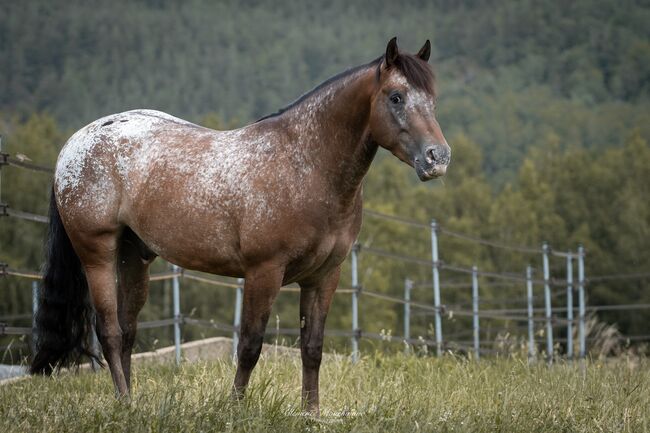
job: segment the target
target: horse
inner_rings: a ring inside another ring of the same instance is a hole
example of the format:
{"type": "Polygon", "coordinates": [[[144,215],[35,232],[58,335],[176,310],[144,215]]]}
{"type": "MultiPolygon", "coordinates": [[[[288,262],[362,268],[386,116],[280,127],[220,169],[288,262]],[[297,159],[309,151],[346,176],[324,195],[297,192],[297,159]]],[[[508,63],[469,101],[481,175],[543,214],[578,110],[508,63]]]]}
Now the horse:
{"type": "Polygon", "coordinates": [[[435,116],[436,94],[434,72],[428,63],[431,47],[428,39],[417,54],[401,53],[393,37],[381,57],[333,77],[284,108],[240,129],[215,131],[155,110],[135,110],[110,115],[92,122],[71,136],[58,156],[51,195],[43,281],[37,317],[37,349],[30,368],[32,374],[51,374],[57,367],[78,365],[84,356],[98,357],[89,347],[90,322],[95,320],[98,339],[118,397],[130,396],[131,353],[136,333],[137,317],[147,298],[150,263],[158,256],[181,267],[220,275],[245,278],[237,367],[232,390],[233,396],[241,399],[260,354],[272,304],[282,286],[294,282],[300,286],[300,342],[302,366],[302,404],[310,413],[319,414],[319,378],[326,316],[339,281],[341,266],[360,230],[362,219],[362,182],[380,146],[413,168],[422,182],[445,174],[452,153],[435,116]]]}

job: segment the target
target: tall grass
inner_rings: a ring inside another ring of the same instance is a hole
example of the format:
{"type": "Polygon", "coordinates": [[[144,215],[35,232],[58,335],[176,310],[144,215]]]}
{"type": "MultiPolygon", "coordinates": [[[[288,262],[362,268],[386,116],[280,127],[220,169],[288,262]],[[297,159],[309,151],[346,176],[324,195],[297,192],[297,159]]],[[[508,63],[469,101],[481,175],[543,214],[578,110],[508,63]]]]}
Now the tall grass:
{"type": "Polygon", "coordinates": [[[321,376],[321,419],[314,419],[300,413],[300,360],[295,358],[269,356],[258,365],[246,398],[238,403],[229,398],[234,369],[230,361],[215,361],[173,366],[136,366],[133,384],[133,397],[130,402],[116,401],[108,373],[61,374],[53,378],[32,378],[0,387],[0,432],[111,432],[134,431],[150,432],[267,431],[401,432],[430,431],[515,432],[642,432],[650,429],[650,369],[646,359],[591,362],[581,368],[580,364],[528,365],[526,361],[511,359],[473,361],[449,356],[440,359],[425,357],[374,354],[363,358],[356,366],[341,358],[324,360],[321,376]]]}

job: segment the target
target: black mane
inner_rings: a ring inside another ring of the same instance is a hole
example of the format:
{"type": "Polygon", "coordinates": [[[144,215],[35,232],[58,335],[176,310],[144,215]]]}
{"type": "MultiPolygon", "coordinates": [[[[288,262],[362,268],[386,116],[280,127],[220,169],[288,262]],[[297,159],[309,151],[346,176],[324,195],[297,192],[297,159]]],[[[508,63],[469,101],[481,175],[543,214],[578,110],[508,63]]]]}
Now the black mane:
{"type": "Polygon", "coordinates": [[[298,99],[286,106],[273,113],[267,115],[258,119],[255,123],[259,122],[266,119],[278,116],[298,105],[311,96],[317,93],[327,86],[338,80],[342,79],[363,69],[373,66],[378,66],[383,57],[380,57],[368,63],[354,67],[344,71],[328,79],[310,91],[302,95],[298,99]]]}
{"type": "MultiPolygon", "coordinates": [[[[431,95],[435,95],[435,77],[432,68],[425,62],[416,56],[409,54],[399,54],[392,67],[396,67],[405,77],[409,83],[415,87],[425,91],[431,95]]],[[[273,113],[264,116],[258,119],[255,123],[278,116],[300,104],[311,96],[318,93],[324,88],[337,81],[364,69],[372,67],[377,67],[377,79],[379,79],[380,66],[384,58],[383,55],[368,63],[348,69],[328,79],[310,91],[302,95],[295,101],[273,113]]]]}

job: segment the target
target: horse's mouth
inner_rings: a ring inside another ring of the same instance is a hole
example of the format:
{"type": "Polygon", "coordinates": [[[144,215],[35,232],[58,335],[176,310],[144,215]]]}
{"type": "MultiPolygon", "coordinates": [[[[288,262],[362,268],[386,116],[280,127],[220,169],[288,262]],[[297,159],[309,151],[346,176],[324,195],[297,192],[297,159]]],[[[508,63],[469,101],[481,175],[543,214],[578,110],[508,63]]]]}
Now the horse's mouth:
{"type": "Polygon", "coordinates": [[[445,175],[447,169],[447,165],[446,164],[442,165],[435,165],[430,167],[426,169],[421,166],[416,166],[416,172],[420,180],[424,182],[430,180],[438,178],[445,175]]]}

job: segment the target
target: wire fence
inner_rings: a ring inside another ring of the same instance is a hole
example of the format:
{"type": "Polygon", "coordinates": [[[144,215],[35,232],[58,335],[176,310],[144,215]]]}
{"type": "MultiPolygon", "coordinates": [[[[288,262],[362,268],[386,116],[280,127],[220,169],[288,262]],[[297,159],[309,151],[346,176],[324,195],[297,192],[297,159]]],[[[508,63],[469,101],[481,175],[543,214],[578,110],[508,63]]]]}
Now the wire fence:
{"type": "MultiPolygon", "coordinates": [[[[471,353],[477,358],[482,355],[499,353],[494,341],[481,341],[481,320],[514,323],[521,329],[528,329],[528,355],[535,358],[541,352],[551,363],[556,352],[555,343],[566,342],[566,357],[573,358],[573,336],[577,326],[578,357],[586,357],[588,337],[585,328],[586,314],[601,311],[628,311],[650,309],[650,304],[586,305],[585,287],[590,283],[630,279],[640,280],[650,278],[650,272],[594,276],[587,278],[584,273],[585,252],[581,246],[575,251],[557,251],[544,244],[540,247],[507,244],[457,232],[441,227],[434,219],[429,224],[364,208],[365,215],[420,229],[429,230],[431,237],[431,258],[422,258],[355,244],[350,257],[352,272],[351,287],[339,287],[337,294],[352,294],[352,330],[326,330],[326,335],[350,338],[352,345],[352,359],[358,359],[360,339],[371,339],[422,347],[434,347],[439,355],[448,350],[471,353]],[[523,272],[504,271],[487,271],[451,264],[439,259],[438,236],[447,236],[490,248],[541,256],[543,260],[543,278],[533,278],[530,266],[523,272]],[[358,284],[359,254],[377,256],[430,269],[433,277],[431,281],[415,283],[408,279],[404,281],[404,297],[371,290],[358,284]],[[359,300],[363,298],[371,298],[403,307],[404,330],[401,336],[363,331],[358,322],[359,300]],[[479,288],[492,286],[520,287],[527,295],[520,298],[504,298],[480,299],[479,288]],[[434,338],[420,336],[413,338],[410,331],[412,316],[435,316],[434,338]],[[441,299],[440,288],[472,288],[472,303],[444,304],[441,299]],[[472,328],[451,333],[444,339],[443,318],[450,319],[454,317],[472,318],[472,328]],[[566,259],[566,278],[559,279],[550,277],[549,260],[551,256],[566,259]],[[411,300],[412,289],[430,287],[434,290],[434,300],[432,304],[411,300]],[[468,280],[457,279],[445,283],[440,281],[441,270],[463,276],[468,280]],[[487,304],[497,305],[522,304],[527,308],[483,308],[487,304]],[[545,326],[545,340],[534,338],[538,331],[535,324],[545,326]],[[553,335],[558,328],[566,329],[566,338],[553,335]],[[451,339],[470,335],[474,338],[468,341],[458,341],[451,339]],[[543,288],[543,295],[533,295],[533,287],[543,288]],[[560,299],[566,304],[563,308],[552,304],[560,299]],[[546,343],[546,352],[538,350],[539,343],[546,343]],[[573,279],[573,264],[577,264],[577,279],[573,279]],[[544,300],[544,308],[535,307],[534,303],[544,300]],[[578,296],[577,305],[573,303],[573,294],[578,296]]],[[[173,266],[173,271],[150,274],[150,281],[172,280],[174,288],[174,317],[141,322],[137,325],[141,330],[173,326],[177,360],[180,361],[181,326],[192,326],[208,328],[233,334],[234,351],[239,340],[243,291],[243,280],[226,279],[173,266]],[[180,294],[181,281],[202,283],[237,291],[234,309],[234,322],[229,324],[181,315],[180,294]]],[[[33,300],[33,314],[37,307],[39,272],[14,268],[0,262],[0,276],[10,276],[32,280],[33,300]]],[[[46,216],[15,209],[4,203],[0,203],[0,215],[38,223],[48,223],[46,216]]],[[[53,173],[51,168],[25,161],[0,153],[0,168],[4,165],[45,173],[53,173]]],[[[10,326],[4,321],[30,317],[25,314],[0,318],[0,335],[29,335],[33,332],[31,327],[10,326]]],[[[267,330],[267,334],[300,335],[300,328],[277,328],[267,330]]],[[[647,335],[622,336],[628,341],[645,341],[650,339],[647,335]]],[[[282,292],[300,293],[300,286],[291,285],[280,288],[282,292]]]]}

